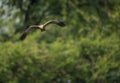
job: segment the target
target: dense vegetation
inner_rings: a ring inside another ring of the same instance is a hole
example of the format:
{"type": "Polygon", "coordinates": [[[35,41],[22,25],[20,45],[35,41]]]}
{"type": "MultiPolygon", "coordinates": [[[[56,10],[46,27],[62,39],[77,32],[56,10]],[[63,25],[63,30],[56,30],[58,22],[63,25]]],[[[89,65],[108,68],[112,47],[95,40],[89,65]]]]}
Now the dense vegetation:
{"type": "Polygon", "coordinates": [[[0,0],[0,16],[1,14],[0,21],[0,77],[0,83],[119,83],[120,81],[120,23],[120,1],[118,0],[60,0],[0,0]],[[32,24],[40,24],[52,19],[63,20],[66,24],[65,29],[55,25],[51,25],[47,27],[47,31],[45,32],[35,31],[30,34],[25,41],[19,41],[19,38],[25,28],[32,24]]]}

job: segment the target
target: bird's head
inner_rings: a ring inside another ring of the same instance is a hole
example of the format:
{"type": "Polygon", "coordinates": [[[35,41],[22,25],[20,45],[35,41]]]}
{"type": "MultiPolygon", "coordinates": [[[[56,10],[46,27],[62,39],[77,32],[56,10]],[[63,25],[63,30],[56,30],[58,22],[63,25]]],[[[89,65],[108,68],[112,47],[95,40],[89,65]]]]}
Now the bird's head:
{"type": "Polygon", "coordinates": [[[44,25],[40,25],[38,26],[41,31],[41,32],[46,31],[45,28],[45,26],[44,25]]]}
{"type": "Polygon", "coordinates": [[[44,25],[39,25],[38,27],[41,29],[45,28],[44,27],[44,25]]]}

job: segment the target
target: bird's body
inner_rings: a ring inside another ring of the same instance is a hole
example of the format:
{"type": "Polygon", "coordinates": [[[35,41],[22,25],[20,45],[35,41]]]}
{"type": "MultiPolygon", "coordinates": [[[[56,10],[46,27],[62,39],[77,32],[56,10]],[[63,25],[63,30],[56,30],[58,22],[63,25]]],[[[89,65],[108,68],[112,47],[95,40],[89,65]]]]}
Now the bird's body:
{"type": "Polygon", "coordinates": [[[64,27],[65,26],[64,22],[59,21],[55,20],[51,20],[41,25],[34,25],[28,26],[30,27],[26,29],[20,38],[20,40],[24,40],[29,32],[33,29],[40,29],[41,31],[42,32],[46,30],[46,26],[50,24],[55,24],[59,26],[64,27]]]}

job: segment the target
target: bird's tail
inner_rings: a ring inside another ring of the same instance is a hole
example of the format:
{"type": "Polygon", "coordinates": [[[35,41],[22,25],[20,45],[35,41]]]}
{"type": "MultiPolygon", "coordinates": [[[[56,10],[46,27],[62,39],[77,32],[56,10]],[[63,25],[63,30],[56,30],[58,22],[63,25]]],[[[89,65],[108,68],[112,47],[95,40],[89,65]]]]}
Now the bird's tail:
{"type": "Polygon", "coordinates": [[[46,31],[45,28],[43,29],[39,29],[42,31],[40,32],[46,31]]]}
{"type": "Polygon", "coordinates": [[[64,27],[65,25],[65,23],[61,21],[57,23],[58,25],[64,27]]]}

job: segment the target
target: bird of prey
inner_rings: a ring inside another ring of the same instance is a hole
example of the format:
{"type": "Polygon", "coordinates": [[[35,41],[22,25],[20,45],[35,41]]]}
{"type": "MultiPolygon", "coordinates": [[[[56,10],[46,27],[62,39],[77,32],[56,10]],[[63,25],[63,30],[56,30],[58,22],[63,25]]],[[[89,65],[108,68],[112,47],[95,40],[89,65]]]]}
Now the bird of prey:
{"type": "Polygon", "coordinates": [[[61,21],[55,20],[51,20],[43,24],[39,25],[32,25],[27,28],[23,33],[20,38],[20,40],[24,40],[30,31],[36,29],[34,30],[39,29],[42,31],[40,32],[42,32],[46,30],[46,26],[50,24],[55,24],[59,26],[64,27],[65,25],[65,23],[61,21]]]}

